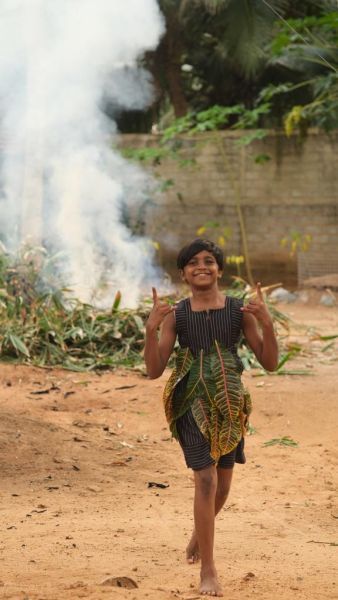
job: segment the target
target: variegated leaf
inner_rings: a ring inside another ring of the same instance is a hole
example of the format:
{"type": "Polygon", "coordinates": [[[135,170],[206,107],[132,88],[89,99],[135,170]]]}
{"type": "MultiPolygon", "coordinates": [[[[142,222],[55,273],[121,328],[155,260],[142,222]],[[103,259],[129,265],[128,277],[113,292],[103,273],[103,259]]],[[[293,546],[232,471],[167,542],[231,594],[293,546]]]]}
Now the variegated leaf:
{"type": "Polygon", "coordinates": [[[190,369],[194,359],[192,354],[189,348],[179,349],[177,353],[175,366],[167,383],[164,390],[163,398],[165,413],[168,423],[171,424],[174,418],[177,418],[176,410],[174,410],[173,403],[174,390],[179,382],[186,376],[190,369]]]}

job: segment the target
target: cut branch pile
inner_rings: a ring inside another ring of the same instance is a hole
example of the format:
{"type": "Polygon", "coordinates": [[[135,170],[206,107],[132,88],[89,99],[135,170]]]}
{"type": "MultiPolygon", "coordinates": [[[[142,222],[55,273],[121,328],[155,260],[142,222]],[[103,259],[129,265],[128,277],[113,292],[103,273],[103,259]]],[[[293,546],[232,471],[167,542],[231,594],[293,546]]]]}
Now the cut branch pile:
{"type": "MultiPolygon", "coordinates": [[[[117,292],[110,310],[101,310],[72,296],[69,289],[62,286],[55,275],[57,271],[56,264],[60,257],[49,257],[43,248],[23,250],[14,260],[6,251],[0,252],[0,359],[4,362],[25,363],[43,367],[56,366],[76,371],[111,369],[118,367],[134,367],[143,363],[144,325],[152,304],[151,299],[145,300],[136,310],[120,308],[121,294],[117,292]]],[[[335,359],[334,345],[338,335],[322,335],[318,332],[305,327],[306,343],[295,343],[290,340],[289,327],[297,325],[285,314],[269,303],[271,314],[279,334],[280,362],[274,375],[308,375],[314,373],[308,366],[292,370],[284,369],[287,362],[299,356],[309,359],[326,355],[326,361],[335,359]]],[[[251,350],[243,341],[238,350],[245,369],[254,369],[253,375],[257,377],[267,374],[260,366],[251,350]]],[[[226,290],[226,294],[247,299],[254,291],[240,277],[235,277],[232,287],[226,290]]],[[[172,303],[172,298],[167,297],[162,299],[172,303]]]]}
{"type": "Polygon", "coordinates": [[[110,310],[102,311],[71,297],[67,288],[57,288],[55,282],[48,277],[52,262],[42,252],[28,251],[13,263],[6,254],[0,255],[0,353],[2,361],[31,363],[40,366],[58,365],[71,370],[88,370],[126,366],[133,366],[143,360],[140,351],[143,345],[144,331],[143,319],[149,311],[147,305],[136,310],[125,310],[119,308],[121,298],[118,292],[110,310]]]}

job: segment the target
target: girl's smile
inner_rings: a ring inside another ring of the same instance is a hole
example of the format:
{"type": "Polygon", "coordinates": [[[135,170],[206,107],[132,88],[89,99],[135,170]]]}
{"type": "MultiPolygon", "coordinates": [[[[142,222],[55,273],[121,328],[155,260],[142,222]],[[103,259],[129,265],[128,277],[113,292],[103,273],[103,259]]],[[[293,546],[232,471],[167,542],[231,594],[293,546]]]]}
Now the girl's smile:
{"type": "Polygon", "coordinates": [[[211,280],[212,282],[216,281],[222,274],[214,257],[210,252],[203,250],[192,257],[183,270],[182,275],[185,280],[188,284],[194,281],[207,282],[209,286],[211,280]]]}

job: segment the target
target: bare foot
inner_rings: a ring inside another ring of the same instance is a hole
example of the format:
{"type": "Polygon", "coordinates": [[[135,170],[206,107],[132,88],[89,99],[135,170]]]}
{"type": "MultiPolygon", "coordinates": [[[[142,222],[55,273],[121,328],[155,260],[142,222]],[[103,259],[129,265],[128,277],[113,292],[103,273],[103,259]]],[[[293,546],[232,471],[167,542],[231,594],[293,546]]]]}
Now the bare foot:
{"type": "Polygon", "coordinates": [[[219,597],[223,596],[223,592],[218,580],[217,573],[214,568],[201,572],[201,581],[199,590],[202,595],[216,596],[219,597]]]}
{"type": "Polygon", "coordinates": [[[193,564],[198,562],[200,558],[199,549],[198,543],[195,531],[193,531],[189,544],[187,546],[186,551],[186,555],[187,561],[189,564],[193,564]]]}

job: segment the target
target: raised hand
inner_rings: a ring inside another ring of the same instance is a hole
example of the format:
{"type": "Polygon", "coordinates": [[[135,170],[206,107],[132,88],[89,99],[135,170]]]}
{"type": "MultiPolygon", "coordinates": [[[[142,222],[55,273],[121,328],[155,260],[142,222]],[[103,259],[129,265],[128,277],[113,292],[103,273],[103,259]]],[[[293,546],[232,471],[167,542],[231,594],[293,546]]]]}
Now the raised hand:
{"type": "Polygon", "coordinates": [[[261,284],[259,281],[256,285],[256,292],[246,305],[243,306],[241,310],[244,312],[252,314],[262,325],[269,323],[271,323],[271,317],[266,304],[264,300],[263,294],[261,288],[261,284]]]}
{"type": "Polygon", "coordinates": [[[158,329],[163,321],[167,315],[175,310],[175,307],[168,304],[160,301],[157,294],[156,288],[153,287],[152,290],[153,302],[153,306],[148,318],[147,324],[147,328],[152,329],[158,329]]]}

